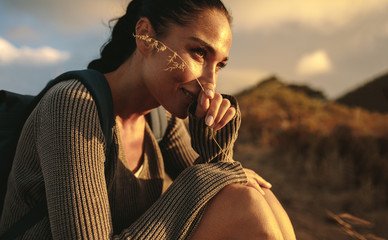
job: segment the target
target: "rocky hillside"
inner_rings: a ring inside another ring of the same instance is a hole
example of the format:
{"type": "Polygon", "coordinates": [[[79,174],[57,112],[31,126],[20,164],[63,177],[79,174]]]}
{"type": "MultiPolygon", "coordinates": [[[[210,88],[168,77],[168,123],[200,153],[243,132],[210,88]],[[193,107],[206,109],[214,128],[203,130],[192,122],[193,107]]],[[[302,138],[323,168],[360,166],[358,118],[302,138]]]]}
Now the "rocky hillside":
{"type": "Polygon", "coordinates": [[[368,110],[373,111],[384,113],[388,113],[388,73],[387,73],[368,82],[352,91],[337,99],[337,102],[350,106],[355,107],[361,107],[368,110]]]}

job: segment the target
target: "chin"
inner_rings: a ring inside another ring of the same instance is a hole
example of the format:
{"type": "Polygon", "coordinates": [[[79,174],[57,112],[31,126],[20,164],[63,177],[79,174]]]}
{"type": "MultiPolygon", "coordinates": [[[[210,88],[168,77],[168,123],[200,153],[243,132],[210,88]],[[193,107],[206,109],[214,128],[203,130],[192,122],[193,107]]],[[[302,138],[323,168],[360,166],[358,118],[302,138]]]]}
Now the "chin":
{"type": "Polygon", "coordinates": [[[175,115],[173,116],[177,116],[175,117],[182,119],[186,119],[188,117],[188,113],[186,112],[185,114],[175,115]]]}
{"type": "Polygon", "coordinates": [[[166,110],[174,116],[181,119],[184,119],[188,117],[188,108],[183,109],[179,109],[173,108],[175,109],[169,109],[165,107],[166,110]]]}
{"type": "Polygon", "coordinates": [[[186,111],[178,111],[178,112],[176,111],[170,112],[172,115],[178,118],[183,119],[187,118],[188,115],[187,108],[186,111]]]}

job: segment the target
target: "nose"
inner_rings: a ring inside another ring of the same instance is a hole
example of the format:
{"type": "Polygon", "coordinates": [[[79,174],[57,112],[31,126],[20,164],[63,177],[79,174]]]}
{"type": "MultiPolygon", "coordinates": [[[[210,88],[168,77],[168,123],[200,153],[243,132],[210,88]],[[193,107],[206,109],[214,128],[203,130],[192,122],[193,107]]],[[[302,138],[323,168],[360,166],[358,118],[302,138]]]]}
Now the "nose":
{"type": "Polygon", "coordinates": [[[208,68],[204,68],[203,74],[199,80],[204,89],[210,89],[215,90],[216,86],[217,78],[217,73],[215,69],[217,68],[213,67],[206,67],[208,68]]]}

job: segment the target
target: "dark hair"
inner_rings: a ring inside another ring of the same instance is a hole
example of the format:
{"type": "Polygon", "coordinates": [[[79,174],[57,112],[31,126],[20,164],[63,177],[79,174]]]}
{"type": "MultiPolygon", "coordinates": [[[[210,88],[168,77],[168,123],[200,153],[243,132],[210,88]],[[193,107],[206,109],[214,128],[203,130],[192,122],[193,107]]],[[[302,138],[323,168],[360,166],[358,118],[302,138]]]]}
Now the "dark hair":
{"type": "Polygon", "coordinates": [[[219,10],[224,13],[230,23],[231,17],[221,0],[133,0],[128,6],[125,15],[117,19],[112,31],[110,38],[102,47],[100,52],[101,57],[89,63],[88,68],[97,70],[103,73],[111,72],[115,70],[126,60],[132,55],[136,48],[136,41],[132,34],[135,33],[136,24],[141,17],[145,17],[149,19],[157,35],[161,35],[167,31],[168,23],[175,23],[184,26],[192,22],[197,15],[203,11],[209,9],[214,9],[219,10]]]}

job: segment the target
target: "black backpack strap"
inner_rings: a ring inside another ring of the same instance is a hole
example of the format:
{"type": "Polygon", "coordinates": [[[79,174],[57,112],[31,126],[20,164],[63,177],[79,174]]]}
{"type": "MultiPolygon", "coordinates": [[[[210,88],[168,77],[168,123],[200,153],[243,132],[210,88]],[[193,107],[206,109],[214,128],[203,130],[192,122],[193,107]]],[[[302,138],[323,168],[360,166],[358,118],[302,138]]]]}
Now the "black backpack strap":
{"type": "Polygon", "coordinates": [[[10,170],[11,170],[14,156],[16,151],[17,142],[25,119],[24,114],[24,110],[28,107],[34,96],[18,94],[4,90],[0,90],[0,157],[1,161],[0,174],[0,216],[2,212],[4,200],[7,187],[7,182],[10,170]]]}
{"type": "MultiPolygon", "coordinates": [[[[34,99],[32,103],[29,107],[28,114],[32,111],[47,91],[56,84],[62,81],[76,79],[82,82],[88,89],[96,103],[102,130],[106,140],[106,156],[108,156],[113,140],[113,129],[115,122],[112,94],[111,93],[110,87],[103,74],[94,70],[80,70],[78,71],[66,72],[55,79],[50,81],[44,89],[34,99]]],[[[47,203],[44,201],[34,208],[27,214],[18,221],[6,232],[0,237],[1,240],[15,239],[21,234],[28,230],[42,219],[48,214],[47,203]]]]}

